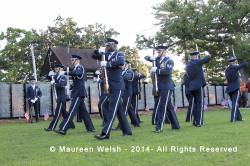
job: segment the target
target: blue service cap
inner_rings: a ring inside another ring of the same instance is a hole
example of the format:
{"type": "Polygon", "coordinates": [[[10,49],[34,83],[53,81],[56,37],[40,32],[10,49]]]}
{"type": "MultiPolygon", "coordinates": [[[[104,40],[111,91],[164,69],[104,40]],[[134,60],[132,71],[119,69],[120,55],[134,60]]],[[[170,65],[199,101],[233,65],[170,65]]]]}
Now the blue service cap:
{"type": "Polygon", "coordinates": [[[71,54],[71,58],[78,59],[78,60],[82,59],[79,55],[73,54],[72,56],[71,54]]]}
{"type": "Polygon", "coordinates": [[[230,56],[228,57],[227,58],[227,62],[233,62],[237,60],[238,59],[234,56],[230,56]]]}
{"type": "Polygon", "coordinates": [[[57,67],[63,68],[65,67],[61,64],[54,64],[54,68],[59,68],[57,67]]]}
{"type": "Polygon", "coordinates": [[[105,41],[105,45],[116,44],[118,44],[118,41],[114,39],[110,38],[107,38],[105,41]]]}
{"type": "Polygon", "coordinates": [[[158,46],[154,49],[159,50],[165,50],[169,47],[161,45],[159,46],[158,46]]]}
{"type": "Polygon", "coordinates": [[[190,53],[190,57],[191,56],[199,55],[201,53],[198,51],[194,51],[190,53]]]}

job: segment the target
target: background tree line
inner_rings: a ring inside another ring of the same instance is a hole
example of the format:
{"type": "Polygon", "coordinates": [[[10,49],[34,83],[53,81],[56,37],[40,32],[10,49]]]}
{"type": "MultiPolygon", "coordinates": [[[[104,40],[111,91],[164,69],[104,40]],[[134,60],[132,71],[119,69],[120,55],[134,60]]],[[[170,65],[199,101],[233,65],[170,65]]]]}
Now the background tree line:
{"type": "MultiPolygon", "coordinates": [[[[18,28],[9,27],[5,32],[0,32],[0,40],[4,40],[6,43],[5,47],[0,51],[0,82],[25,82],[33,74],[32,67],[32,62],[31,58],[30,45],[33,44],[36,58],[37,72],[39,77],[39,72],[44,62],[49,47],[84,48],[89,48],[98,49],[102,45],[105,38],[117,36],[120,33],[111,28],[107,29],[105,25],[99,24],[89,25],[85,27],[79,27],[75,21],[71,18],[67,18],[65,19],[59,16],[54,20],[54,26],[48,26],[46,30],[26,30],[18,28]]],[[[139,59],[138,50],[135,48],[131,48],[127,46],[123,46],[119,49],[125,52],[126,58],[132,62],[132,67],[137,69],[142,72],[146,73],[145,67],[139,59]]]]}
{"type": "MultiPolygon", "coordinates": [[[[170,46],[170,50],[177,52],[178,55],[184,55],[184,62],[187,62],[189,58],[188,56],[191,51],[196,50],[196,44],[200,51],[208,50],[212,55],[212,60],[206,67],[206,77],[210,83],[224,83],[224,71],[227,66],[226,57],[233,54],[233,48],[237,57],[242,61],[242,60],[250,62],[250,58],[249,54],[250,50],[250,41],[249,37],[250,31],[250,0],[210,0],[206,1],[202,0],[166,0],[166,1],[153,7],[155,18],[158,19],[158,23],[161,28],[154,36],[146,36],[142,34],[138,34],[136,40],[138,49],[152,48],[154,43],[170,46]]],[[[250,73],[250,64],[246,70],[244,70],[243,79],[246,80],[250,73]]]]}

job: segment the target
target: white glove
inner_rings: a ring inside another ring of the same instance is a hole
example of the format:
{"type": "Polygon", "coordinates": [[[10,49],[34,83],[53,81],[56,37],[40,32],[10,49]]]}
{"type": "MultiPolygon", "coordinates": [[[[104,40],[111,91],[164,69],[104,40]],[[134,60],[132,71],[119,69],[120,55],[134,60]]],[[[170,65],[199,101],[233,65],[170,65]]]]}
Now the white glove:
{"type": "Polygon", "coordinates": [[[35,103],[38,99],[37,96],[34,100],[35,103]]]}
{"type": "Polygon", "coordinates": [[[100,78],[96,78],[96,82],[100,82],[100,78]]]}
{"type": "Polygon", "coordinates": [[[33,103],[35,103],[35,101],[33,100],[29,100],[33,103]]]}
{"type": "Polygon", "coordinates": [[[101,61],[101,65],[100,63],[101,67],[106,67],[107,65],[107,61],[101,61]]]}
{"type": "Polygon", "coordinates": [[[100,54],[104,54],[105,52],[105,47],[100,47],[98,51],[99,51],[100,54]]]}
{"type": "Polygon", "coordinates": [[[152,57],[151,55],[150,60],[155,61],[156,59],[153,55],[152,57]]]}
{"type": "Polygon", "coordinates": [[[49,77],[50,75],[50,77],[55,75],[55,72],[54,71],[50,71],[48,74],[49,77]]]}
{"type": "Polygon", "coordinates": [[[56,82],[53,80],[50,82],[51,84],[52,85],[56,82]]]}
{"type": "Polygon", "coordinates": [[[59,71],[59,75],[64,75],[66,72],[67,71],[59,71]]]}
{"type": "Polygon", "coordinates": [[[97,83],[100,81],[100,78],[94,77],[94,80],[93,81],[97,83]]]}
{"type": "Polygon", "coordinates": [[[155,73],[157,69],[157,67],[152,67],[150,71],[151,73],[155,73]]]}
{"type": "Polygon", "coordinates": [[[100,75],[100,71],[98,70],[96,70],[95,74],[98,75],[100,75]]]}
{"type": "Polygon", "coordinates": [[[204,51],[204,54],[207,56],[211,56],[209,52],[208,51],[204,51]]]}

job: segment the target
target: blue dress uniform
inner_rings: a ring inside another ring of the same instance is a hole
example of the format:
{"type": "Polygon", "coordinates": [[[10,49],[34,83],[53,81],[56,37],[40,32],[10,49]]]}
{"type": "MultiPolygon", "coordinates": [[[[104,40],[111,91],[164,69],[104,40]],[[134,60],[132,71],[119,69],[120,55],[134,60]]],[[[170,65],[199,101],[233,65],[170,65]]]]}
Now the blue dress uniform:
{"type": "Polygon", "coordinates": [[[101,118],[103,118],[103,127],[104,125],[107,121],[108,103],[108,95],[104,93],[103,82],[103,80],[99,79],[97,83],[98,84],[99,98],[98,107],[101,118]]]}
{"type": "Polygon", "coordinates": [[[132,82],[133,91],[131,101],[131,105],[133,105],[129,108],[133,110],[128,110],[131,112],[135,112],[136,115],[139,122],[141,122],[138,112],[138,104],[139,96],[141,92],[141,87],[140,80],[145,77],[145,76],[136,71],[134,71],[134,78],[132,82]]]}
{"type": "MultiPolygon", "coordinates": [[[[54,77],[55,81],[54,85],[55,85],[56,92],[57,96],[56,103],[57,101],[57,105],[55,110],[55,114],[49,126],[45,131],[48,131],[55,130],[56,127],[60,117],[61,114],[64,119],[67,117],[66,104],[66,98],[67,98],[65,86],[67,85],[66,76],[62,75],[61,76],[58,72],[54,77]]],[[[71,128],[75,128],[73,121],[70,121],[71,125],[71,128]]],[[[59,67],[59,66],[58,64],[57,67],[59,67]]],[[[62,66],[60,66],[60,67],[64,67],[62,66]]]]}
{"type": "Polygon", "coordinates": [[[123,77],[125,85],[125,89],[123,97],[123,106],[125,114],[126,116],[128,113],[131,120],[131,122],[135,127],[139,127],[139,119],[137,117],[136,112],[135,112],[131,103],[131,99],[133,94],[133,90],[132,83],[134,79],[135,74],[134,73],[131,69],[126,69],[128,70],[123,71],[123,77]]]}
{"type": "Polygon", "coordinates": [[[193,116],[193,112],[195,112],[194,109],[194,98],[192,98],[191,93],[189,89],[189,80],[187,74],[185,73],[183,77],[183,82],[185,89],[185,95],[188,101],[188,108],[186,116],[186,122],[192,122],[193,116]]]}
{"type": "Polygon", "coordinates": [[[157,117],[156,122],[156,132],[160,132],[163,130],[163,126],[166,118],[167,115],[168,117],[172,127],[172,129],[178,129],[180,128],[178,120],[173,106],[171,102],[171,96],[173,92],[174,88],[174,84],[172,79],[172,75],[174,63],[173,60],[168,57],[157,57],[156,60],[156,65],[157,69],[156,71],[158,84],[159,94],[159,99],[157,108],[155,113],[157,117]]]}
{"type": "MultiPolygon", "coordinates": [[[[126,117],[125,113],[122,108],[122,97],[124,89],[124,82],[122,76],[122,68],[121,68],[124,64],[125,60],[124,58],[124,54],[121,52],[114,51],[112,52],[105,52],[105,58],[107,62],[107,67],[106,65],[108,80],[109,88],[108,101],[109,99],[108,112],[108,116],[107,114],[108,119],[104,126],[100,135],[96,135],[95,138],[100,139],[108,139],[110,136],[110,134],[112,127],[113,122],[115,118],[116,112],[123,135],[132,135],[132,132],[126,117]]],[[[102,55],[97,51],[96,50],[94,55],[93,53],[93,58],[101,60],[102,55]]]]}
{"type": "MultiPolygon", "coordinates": [[[[37,85],[30,85],[27,90],[27,98],[29,105],[29,109],[31,109],[32,105],[35,111],[36,122],[40,121],[39,120],[39,105],[40,99],[42,95],[42,93],[40,89],[37,85]],[[35,100],[36,97],[37,99],[33,104],[31,100],[35,100]]],[[[30,117],[32,123],[32,114],[30,114],[30,117]]]]}
{"type": "MultiPolygon", "coordinates": [[[[68,74],[71,76],[72,76],[73,82],[71,94],[71,98],[72,98],[70,107],[68,115],[62,122],[60,125],[60,130],[57,132],[60,134],[65,135],[67,131],[71,126],[70,123],[73,119],[74,116],[79,110],[80,112],[81,110],[86,129],[88,132],[92,132],[95,130],[91,119],[89,114],[86,109],[85,102],[84,104],[84,99],[87,95],[85,87],[85,81],[84,79],[85,71],[82,65],[78,64],[80,65],[76,65],[73,70],[70,70],[68,74]]],[[[72,55],[72,59],[73,58],[81,59],[81,57],[77,55],[72,55]]]]}
{"type": "MultiPolygon", "coordinates": [[[[230,64],[226,70],[225,71],[225,76],[227,80],[227,82],[226,93],[229,95],[232,102],[231,114],[231,118],[230,120],[231,122],[242,121],[242,117],[240,112],[239,110],[238,103],[240,95],[240,85],[239,70],[247,66],[247,63],[246,62],[239,64],[230,64]]],[[[234,57],[230,57],[228,60],[228,62],[232,62],[236,61],[236,58],[234,57]]]]}
{"type": "MultiPolygon", "coordinates": [[[[194,100],[194,104],[192,108],[194,108],[190,111],[193,112],[194,117],[193,121],[193,125],[194,125],[197,127],[201,127],[203,124],[204,102],[204,90],[203,88],[206,84],[205,77],[204,79],[203,65],[209,62],[211,58],[210,54],[209,56],[205,56],[204,58],[200,59],[192,59],[187,63],[186,68],[186,72],[189,80],[189,84],[188,84],[191,95],[191,99],[192,97],[194,100]]],[[[197,51],[190,53],[191,56],[197,55],[200,53],[197,51]]]]}
{"type": "MultiPolygon", "coordinates": [[[[157,111],[155,110],[158,110],[159,104],[159,94],[155,93],[153,88],[152,93],[153,97],[154,95],[154,107],[151,120],[152,125],[156,125],[158,115],[157,117],[157,111]]],[[[153,61],[154,58],[149,56],[146,56],[144,57],[145,59],[146,60],[153,63],[154,59],[153,61]]],[[[166,115],[165,123],[170,123],[169,119],[166,115]]],[[[151,78],[153,78],[154,73],[151,73],[151,78]]]]}

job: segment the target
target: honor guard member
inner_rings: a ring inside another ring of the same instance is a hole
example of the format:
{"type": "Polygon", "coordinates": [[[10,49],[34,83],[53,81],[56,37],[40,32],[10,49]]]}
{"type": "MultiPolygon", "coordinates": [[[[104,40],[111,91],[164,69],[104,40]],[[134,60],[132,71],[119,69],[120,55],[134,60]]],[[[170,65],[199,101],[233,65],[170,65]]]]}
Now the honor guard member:
{"type": "Polygon", "coordinates": [[[36,81],[34,77],[32,77],[31,80],[31,85],[28,87],[27,92],[27,98],[29,105],[29,110],[30,122],[33,123],[33,117],[32,108],[34,108],[36,120],[37,123],[39,121],[40,101],[40,99],[42,95],[42,93],[40,89],[36,84],[36,81]]]}
{"type": "Polygon", "coordinates": [[[101,75],[103,74],[99,71],[101,70],[97,70],[95,73],[94,82],[96,82],[98,86],[99,98],[98,107],[99,113],[102,119],[103,119],[103,123],[102,126],[104,126],[104,125],[107,120],[108,103],[108,95],[104,93],[104,89],[102,77],[101,75]]]}
{"type": "Polygon", "coordinates": [[[185,89],[185,95],[188,101],[188,108],[186,116],[186,122],[192,122],[193,116],[193,112],[195,112],[193,108],[194,108],[194,98],[192,98],[191,93],[189,89],[189,80],[187,74],[185,73],[183,77],[183,82],[185,89]]]}
{"type": "Polygon", "coordinates": [[[144,78],[145,78],[145,76],[138,72],[137,69],[134,69],[134,78],[132,82],[133,92],[133,94],[131,100],[132,107],[130,107],[130,109],[134,109],[135,110],[131,110],[136,113],[137,118],[140,123],[143,122],[140,119],[138,112],[138,104],[139,96],[141,92],[141,82],[140,80],[144,78]]]}
{"type": "Polygon", "coordinates": [[[125,86],[125,88],[123,98],[123,107],[125,110],[125,115],[129,114],[129,116],[131,120],[131,124],[132,124],[136,127],[137,127],[141,126],[138,124],[140,123],[135,111],[133,111],[133,107],[131,103],[131,99],[133,94],[133,89],[132,85],[135,75],[135,73],[131,70],[131,66],[130,62],[126,60],[124,70],[122,74],[124,80],[125,86]]]}
{"type": "Polygon", "coordinates": [[[81,64],[80,66],[80,61],[81,57],[77,55],[72,55],[71,58],[71,62],[74,67],[73,69],[69,70],[68,74],[65,71],[61,73],[66,74],[72,76],[73,82],[71,94],[71,103],[69,111],[67,116],[62,122],[59,126],[60,130],[55,132],[60,134],[65,135],[68,129],[71,128],[71,122],[73,119],[75,114],[79,111],[81,111],[87,132],[94,132],[94,127],[91,119],[89,114],[86,109],[85,102],[84,104],[84,99],[87,95],[85,87],[85,79],[84,77],[86,73],[85,72],[84,68],[81,64]]]}
{"type": "MultiPolygon", "coordinates": [[[[58,122],[61,115],[64,119],[67,117],[66,104],[66,98],[67,98],[65,86],[67,85],[66,77],[67,76],[63,75],[64,71],[64,66],[60,64],[55,64],[54,67],[55,74],[52,70],[52,74],[48,76],[52,77],[51,78],[51,85],[54,86],[55,90],[56,101],[57,105],[55,110],[55,114],[48,128],[44,128],[45,131],[50,131],[55,130],[56,127],[58,122]]],[[[71,121],[71,128],[75,128],[73,121],[71,121]]]]}
{"type": "Polygon", "coordinates": [[[206,84],[205,77],[204,79],[203,65],[209,62],[211,58],[211,56],[206,50],[205,53],[206,57],[199,59],[199,54],[201,54],[197,51],[195,51],[191,53],[190,52],[191,60],[187,63],[186,68],[186,73],[189,80],[189,89],[191,94],[191,98],[195,99],[194,100],[194,104],[191,110],[191,112],[193,112],[194,117],[193,121],[193,125],[197,127],[201,127],[203,124],[204,103],[204,89],[203,89],[206,84]]]}
{"type": "Polygon", "coordinates": [[[118,43],[119,42],[113,39],[109,38],[108,38],[105,43],[106,47],[105,53],[103,54],[96,50],[94,55],[93,56],[94,59],[98,59],[101,60],[103,55],[105,56],[105,61],[101,61],[101,65],[102,67],[106,67],[107,71],[108,82],[109,88],[108,98],[109,102],[108,109],[108,119],[104,126],[100,135],[96,135],[95,138],[101,140],[105,139],[109,139],[111,130],[112,129],[112,125],[116,115],[116,113],[124,136],[128,135],[132,135],[132,132],[128,122],[122,108],[122,97],[124,89],[124,82],[122,76],[122,67],[124,64],[125,58],[124,60],[124,55],[122,52],[118,52],[116,51],[116,47],[118,43]]]}
{"type": "MultiPolygon", "coordinates": [[[[159,109],[156,107],[160,105],[158,105],[159,95],[156,91],[154,87],[153,86],[152,93],[153,97],[154,95],[154,107],[152,115],[152,117],[151,121],[152,125],[156,125],[157,118],[156,113],[156,109],[159,109]]],[[[145,56],[144,59],[148,61],[153,63],[156,59],[155,57],[151,56],[145,56]]],[[[155,80],[154,75],[156,74],[152,73],[151,72],[151,77],[153,85],[155,83],[154,80],[155,82],[154,78],[155,80]]]]}
{"type": "Polygon", "coordinates": [[[172,79],[172,75],[174,63],[173,60],[166,56],[166,51],[167,47],[165,46],[159,46],[155,49],[157,49],[159,55],[156,59],[156,66],[151,68],[151,73],[156,73],[157,75],[159,99],[158,103],[159,105],[157,110],[156,111],[157,118],[155,130],[156,133],[159,133],[163,131],[163,126],[165,122],[166,117],[167,115],[169,119],[172,127],[172,129],[178,129],[180,128],[178,120],[173,106],[171,102],[171,96],[173,92],[174,88],[174,84],[172,79]]]}
{"type": "Polygon", "coordinates": [[[242,117],[239,108],[238,103],[240,95],[240,81],[239,70],[247,66],[247,64],[248,63],[244,62],[240,64],[237,64],[237,58],[234,56],[228,58],[229,65],[225,71],[225,76],[227,80],[227,82],[226,93],[229,95],[232,102],[231,113],[231,117],[230,121],[234,123],[234,122],[238,121],[242,121],[242,117]]]}

